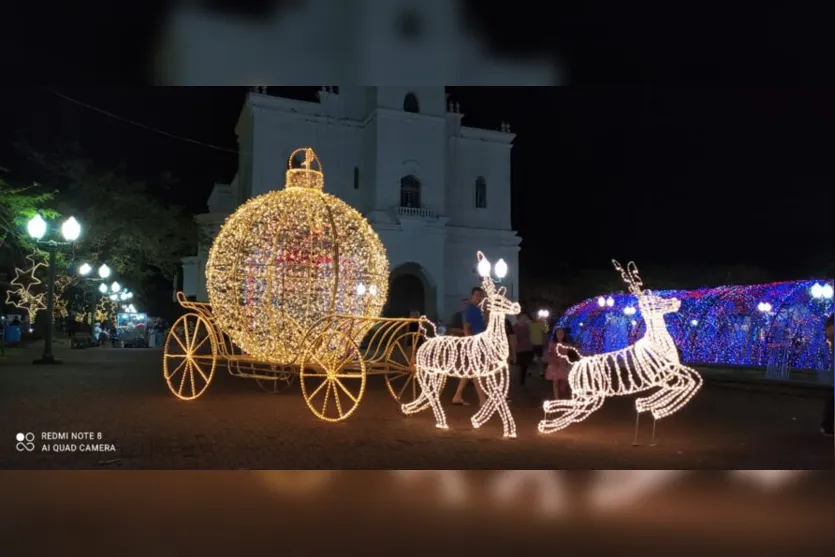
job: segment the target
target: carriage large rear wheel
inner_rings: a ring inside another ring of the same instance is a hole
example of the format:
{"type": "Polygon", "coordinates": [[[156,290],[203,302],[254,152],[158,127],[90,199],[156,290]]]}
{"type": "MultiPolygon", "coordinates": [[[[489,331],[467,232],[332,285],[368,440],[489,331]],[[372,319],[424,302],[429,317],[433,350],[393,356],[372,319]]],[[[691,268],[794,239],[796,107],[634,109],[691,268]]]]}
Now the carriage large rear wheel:
{"type": "MultiPolygon", "coordinates": [[[[388,372],[385,377],[386,385],[391,396],[399,403],[406,404],[415,400],[421,395],[421,389],[417,380],[416,355],[419,343],[424,337],[421,333],[406,333],[399,337],[392,343],[390,353],[386,355],[386,362],[388,366],[388,372]]],[[[443,389],[447,376],[442,376],[444,382],[439,388],[443,389]]]]}
{"type": "Polygon", "coordinates": [[[338,330],[330,330],[323,333],[306,347],[300,363],[300,380],[303,397],[311,412],[321,419],[330,422],[337,422],[345,420],[356,410],[365,391],[366,383],[366,368],[359,347],[348,335],[338,330]]]}
{"type": "Polygon", "coordinates": [[[203,394],[211,382],[215,371],[217,360],[217,345],[213,329],[207,320],[199,314],[190,313],[180,317],[171,328],[167,337],[164,348],[163,369],[166,383],[173,394],[183,400],[193,400],[203,394]]]}

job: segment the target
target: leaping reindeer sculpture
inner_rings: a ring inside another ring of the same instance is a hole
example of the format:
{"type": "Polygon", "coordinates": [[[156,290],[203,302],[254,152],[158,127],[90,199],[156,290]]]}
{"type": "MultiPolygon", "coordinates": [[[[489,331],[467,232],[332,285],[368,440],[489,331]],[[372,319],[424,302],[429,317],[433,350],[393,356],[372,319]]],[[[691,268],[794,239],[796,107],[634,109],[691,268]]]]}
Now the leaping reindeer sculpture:
{"type": "Polygon", "coordinates": [[[614,268],[620,272],[630,291],[637,297],[639,308],[646,325],[646,333],[636,343],[618,351],[582,357],[574,365],[567,378],[573,394],[571,399],[546,401],[543,408],[547,417],[539,422],[538,430],[543,433],[551,433],[583,420],[601,407],[606,397],[636,394],[659,388],[657,392],[645,397],[637,398],[635,402],[636,415],[635,438],[633,444],[637,445],[639,420],[641,412],[651,412],[654,421],[651,445],[655,443],[655,422],[680,410],[701,388],[702,378],[696,371],[681,364],[673,338],[667,330],[663,315],[679,311],[680,299],[665,299],[654,295],[651,290],[642,290],[643,284],[634,261],[630,262],[625,270],[613,259],[614,268]],[[549,418],[551,413],[562,413],[557,418],[549,418]]]}
{"type": "MultiPolygon", "coordinates": [[[[481,279],[486,296],[484,303],[489,314],[486,330],[481,333],[465,337],[441,336],[427,339],[418,349],[416,355],[417,378],[422,390],[418,398],[412,402],[402,405],[402,411],[406,414],[418,413],[430,405],[436,418],[436,427],[444,429],[448,428],[445,414],[440,402],[441,391],[447,377],[468,378],[478,381],[488,400],[471,419],[474,428],[479,428],[497,412],[501,417],[505,437],[516,437],[516,426],[508,405],[509,369],[508,365],[509,347],[504,324],[506,315],[517,315],[520,311],[520,305],[505,298],[506,289],[503,287],[496,289],[489,273],[481,279]]],[[[477,257],[480,263],[485,257],[479,250],[477,257]]]]}

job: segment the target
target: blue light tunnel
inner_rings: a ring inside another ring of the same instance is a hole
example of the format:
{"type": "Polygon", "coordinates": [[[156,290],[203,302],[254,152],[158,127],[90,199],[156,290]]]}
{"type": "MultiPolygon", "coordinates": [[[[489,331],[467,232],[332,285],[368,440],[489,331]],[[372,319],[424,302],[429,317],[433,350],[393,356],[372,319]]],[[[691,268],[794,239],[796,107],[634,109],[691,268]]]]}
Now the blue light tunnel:
{"type": "MultiPolygon", "coordinates": [[[[764,367],[777,351],[788,356],[789,368],[815,370],[831,370],[833,363],[824,333],[824,320],[833,310],[832,288],[834,281],[806,280],[746,286],[724,286],[694,290],[670,290],[654,292],[664,298],[677,298],[681,300],[680,311],[665,316],[667,327],[673,337],[685,363],[764,367]]],[[[644,334],[644,324],[634,294],[612,293],[602,297],[614,299],[614,306],[600,305],[596,296],[568,309],[558,322],[559,327],[568,327],[577,346],[585,354],[595,354],[619,349],[635,342],[644,334]],[[634,308],[634,314],[629,315],[623,311],[628,307],[634,308]]]]}

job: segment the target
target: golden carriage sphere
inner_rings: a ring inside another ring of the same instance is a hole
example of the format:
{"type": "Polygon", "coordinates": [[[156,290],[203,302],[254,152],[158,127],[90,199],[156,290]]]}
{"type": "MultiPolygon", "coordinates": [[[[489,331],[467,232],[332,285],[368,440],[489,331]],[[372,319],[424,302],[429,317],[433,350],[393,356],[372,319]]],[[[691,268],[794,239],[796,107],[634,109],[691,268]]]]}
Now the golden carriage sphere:
{"type": "MultiPolygon", "coordinates": [[[[210,250],[206,268],[207,290],[213,313],[221,329],[245,352],[260,360],[280,364],[295,362],[305,342],[312,341],[306,335],[319,318],[334,314],[358,315],[373,318],[379,317],[387,297],[389,264],[383,244],[371,226],[360,213],[335,196],[323,192],[324,178],[320,162],[311,148],[297,150],[291,154],[285,188],[250,199],[229,217],[220,229],[210,250]],[[293,167],[302,154],[304,158],[299,168],[293,167]]],[[[366,330],[350,331],[354,341],[359,343],[366,330]]]]}

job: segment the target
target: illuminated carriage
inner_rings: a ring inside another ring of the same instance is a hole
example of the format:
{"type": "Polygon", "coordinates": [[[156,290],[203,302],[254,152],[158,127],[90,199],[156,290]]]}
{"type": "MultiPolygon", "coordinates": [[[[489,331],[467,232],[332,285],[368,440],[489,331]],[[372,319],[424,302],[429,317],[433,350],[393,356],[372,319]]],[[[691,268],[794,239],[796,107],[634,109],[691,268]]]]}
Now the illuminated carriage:
{"type": "Polygon", "coordinates": [[[389,392],[397,402],[408,403],[420,395],[415,377],[415,352],[426,331],[434,331],[434,326],[425,318],[380,318],[387,297],[389,265],[383,244],[368,222],[355,210],[337,198],[323,192],[324,177],[313,149],[300,149],[291,154],[285,189],[250,199],[228,218],[215,237],[205,269],[210,303],[188,301],[181,292],[176,295],[181,306],[188,311],[172,327],[165,344],[164,377],[171,391],[180,399],[192,400],[205,393],[219,363],[224,363],[233,376],[255,379],[264,390],[277,393],[288,389],[298,377],[304,399],[315,416],[328,421],[343,421],[357,409],[370,375],[384,375],[389,392]]]}

